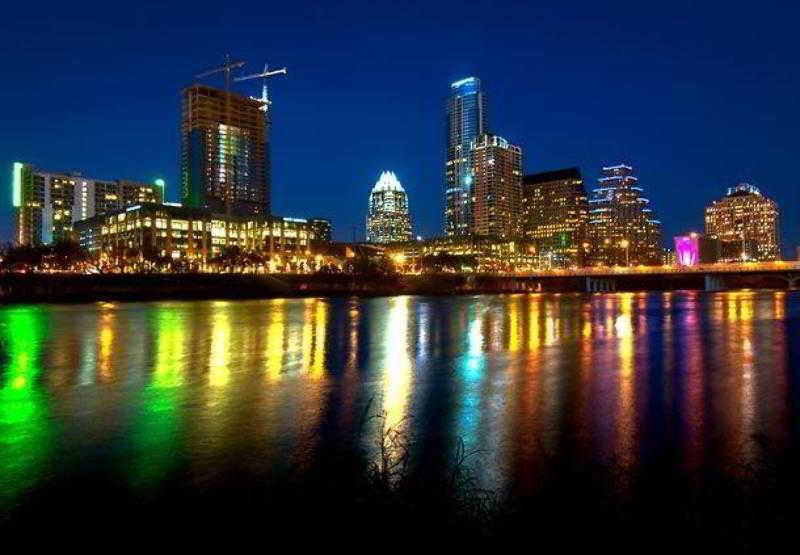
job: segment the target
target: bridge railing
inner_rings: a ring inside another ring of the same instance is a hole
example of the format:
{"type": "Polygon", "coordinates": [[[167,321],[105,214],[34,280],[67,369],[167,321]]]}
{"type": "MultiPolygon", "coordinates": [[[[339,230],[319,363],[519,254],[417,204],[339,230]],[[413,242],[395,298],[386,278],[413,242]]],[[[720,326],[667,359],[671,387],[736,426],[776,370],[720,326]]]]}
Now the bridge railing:
{"type": "Polygon", "coordinates": [[[543,277],[556,277],[561,276],[570,277],[609,276],[642,275],[670,275],[729,273],[738,273],[791,272],[800,271],[800,261],[775,261],[771,262],[755,262],[703,264],[692,266],[636,266],[588,267],[564,269],[545,269],[504,274],[510,276],[543,277]]]}

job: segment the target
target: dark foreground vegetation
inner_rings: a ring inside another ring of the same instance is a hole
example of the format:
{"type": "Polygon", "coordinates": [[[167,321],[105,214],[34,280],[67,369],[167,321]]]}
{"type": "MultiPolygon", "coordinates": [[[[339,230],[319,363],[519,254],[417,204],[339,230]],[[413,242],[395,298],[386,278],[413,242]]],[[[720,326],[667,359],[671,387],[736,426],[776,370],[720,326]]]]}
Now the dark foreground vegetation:
{"type": "Polygon", "coordinates": [[[5,539],[24,537],[33,544],[43,540],[91,542],[110,537],[129,546],[206,546],[211,539],[233,545],[288,546],[304,549],[322,543],[332,550],[356,551],[445,546],[451,549],[512,548],[532,552],[572,552],[576,549],[618,553],[705,552],[793,552],[800,482],[797,473],[800,452],[785,453],[777,460],[765,438],[752,438],[762,451],[765,463],[763,469],[729,469],[739,477],[735,480],[718,474],[689,479],[678,470],[669,453],[628,477],[614,472],[609,462],[578,466],[566,459],[550,458],[523,491],[500,494],[479,487],[473,455],[459,445],[445,471],[431,472],[412,460],[413,442],[402,430],[384,426],[382,439],[368,449],[355,442],[320,446],[311,466],[298,465],[269,476],[253,474],[245,458],[214,482],[192,481],[190,469],[176,468],[153,488],[136,489],[90,466],[64,483],[43,485],[1,515],[0,528],[5,539]]]}

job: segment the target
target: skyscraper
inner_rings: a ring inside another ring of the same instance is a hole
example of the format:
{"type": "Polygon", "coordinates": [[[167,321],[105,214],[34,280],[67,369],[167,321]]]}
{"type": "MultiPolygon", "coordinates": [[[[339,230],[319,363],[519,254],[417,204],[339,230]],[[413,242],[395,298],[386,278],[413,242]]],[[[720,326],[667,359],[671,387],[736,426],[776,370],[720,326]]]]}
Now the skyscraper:
{"type": "Polygon", "coordinates": [[[270,214],[270,188],[268,178],[268,120],[263,101],[203,85],[196,84],[182,90],[181,188],[183,205],[190,207],[205,207],[215,212],[239,215],[270,214]]]}
{"type": "Polygon", "coordinates": [[[164,185],[162,179],[150,184],[126,180],[103,180],[86,177],[76,172],[53,172],[40,170],[29,164],[17,162],[13,164],[12,190],[15,224],[15,242],[21,245],[46,244],[63,239],[69,238],[74,223],[96,215],[141,203],[162,203],[164,198],[164,185]]]}
{"type": "Polygon", "coordinates": [[[593,190],[589,201],[588,248],[589,260],[592,265],[659,265],[663,263],[661,237],[661,226],[649,205],[649,200],[642,196],[643,190],[638,184],[638,180],[633,174],[633,168],[627,164],[603,167],[598,187],[593,190]]]}
{"type": "Polygon", "coordinates": [[[506,239],[518,236],[520,228],[519,219],[521,189],[521,149],[508,143],[504,138],[495,135],[483,134],[472,141],[470,154],[473,197],[471,233],[475,235],[490,236],[506,239]]]}
{"type": "Polygon", "coordinates": [[[412,236],[407,194],[394,173],[389,171],[384,171],[370,193],[366,229],[367,242],[376,243],[386,243],[410,240],[412,236]]]}
{"type": "Polygon", "coordinates": [[[472,225],[472,195],[473,177],[471,171],[470,150],[472,142],[487,131],[487,111],[485,94],[481,90],[480,80],[474,77],[469,77],[450,84],[450,95],[447,105],[447,138],[445,212],[445,235],[449,237],[470,235],[472,225]]]}
{"type": "Polygon", "coordinates": [[[758,188],[746,183],[741,183],[734,187],[729,188],[725,197],[715,201],[705,209],[705,231],[708,236],[719,240],[722,245],[722,259],[728,261],[740,261],[744,260],[765,261],[780,259],[779,210],[776,203],[762,194],[758,188]]]}
{"type": "Polygon", "coordinates": [[[541,263],[554,267],[561,267],[584,264],[585,249],[588,215],[588,204],[582,176],[578,168],[568,168],[524,176],[522,182],[521,217],[523,238],[534,243],[541,263]]]}

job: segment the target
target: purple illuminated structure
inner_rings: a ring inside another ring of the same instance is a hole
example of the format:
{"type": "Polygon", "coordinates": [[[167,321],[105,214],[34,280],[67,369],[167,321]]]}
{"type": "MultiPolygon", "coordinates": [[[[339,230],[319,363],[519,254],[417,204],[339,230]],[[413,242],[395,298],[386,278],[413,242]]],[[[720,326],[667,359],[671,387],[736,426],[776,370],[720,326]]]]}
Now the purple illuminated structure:
{"type": "Polygon", "coordinates": [[[700,260],[700,251],[699,238],[697,234],[692,234],[683,236],[678,236],[674,237],[675,243],[676,261],[679,266],[694,266],[698,264],[700,260]]]}

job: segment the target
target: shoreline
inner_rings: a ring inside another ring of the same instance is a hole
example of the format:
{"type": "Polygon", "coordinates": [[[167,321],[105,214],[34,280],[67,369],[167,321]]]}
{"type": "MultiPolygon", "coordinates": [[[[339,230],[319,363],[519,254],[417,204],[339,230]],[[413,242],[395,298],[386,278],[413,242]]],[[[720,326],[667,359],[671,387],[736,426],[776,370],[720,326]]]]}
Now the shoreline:
{"type": "MultiPolygon", "coordinates": [[[[58,303],[113,301],[247,299],[322,297],[375,297],[405,295],[447,296],[456,295],[529,293],[587,293],[584,280],[576,277],[553,278],[544,280],[523,276],[513,277],[484,274],[439,274],[366,276],[342,274],[283,274],[275,275],[186,273],[181,274],[0,274],[0,303],[7,304],[49,302],[58,303]]],[[[705,290],[702,276],[640,279],[628,282],[621,280],[617,291],[654,291],[705,290]]],[[[731,285],[731,289],[783,289],[780,284],[744,278],[731,285]]]]}

